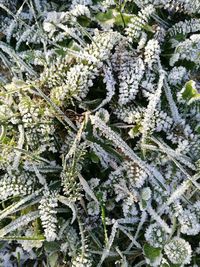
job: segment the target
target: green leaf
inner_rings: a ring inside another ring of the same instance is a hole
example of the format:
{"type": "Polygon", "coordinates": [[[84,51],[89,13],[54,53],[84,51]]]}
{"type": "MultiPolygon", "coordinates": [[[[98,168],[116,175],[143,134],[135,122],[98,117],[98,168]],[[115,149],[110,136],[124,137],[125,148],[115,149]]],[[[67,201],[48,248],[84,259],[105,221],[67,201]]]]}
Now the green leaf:
{"type": "Polygon", "coordinates": [[[141,202],[139,204],[142,210],[144,210],[147,206],[147,201],[143,200],[141,200],[141,202]]]}
{"type": "Polygon", "coordinates": [[[196,133],[197,131],[200,135],[200,123],[196,128],[196,133]]]}
{"type": "Polygon", "coordinates": [[[48,262],[50,267],[57,267],[58,265],[58,258],[59,256],[57,252],[55,253],[54,253],[48,256],[48,262]]]}
{"type": "Polygon", "coordinates": [[[128,133],[131,138],[133,138],[139,134],[140,133],[141,125],[138,124],[134,126],[129,132],[130,133],[128,133]]]}
{"type": "Polygon", "coordinates": [[[194,102],[200,101],[200,94],[199,93],[197,94],[190,99],[188,103],[188,104],[192,104],[194,102]]]}
{"type": "Polygon", "coordinates": [[[104,13],[102,12],[97,13],[97,15],[95,16],[98,21],[101,22],[106,22],[113,19],[114,15],[113,17],[113,9],[109,9],[108,11],[104,13]]]}
{"type": "Polygon", "coordinates": [[[79,52],[80,50],[80,48],[74,40],[73,40],[69,42],[68,47],[69,48],[72,50],[77,51],[79,52]]]}
{"type": "Polygon", "coordinates": [[[95,17],[99,23],[103,24],[110,25],[114,24],[118,26],[124,26],[124,22],[126,26],[130,21],[131,18],[135,16],[133,15],[128,14],[124,13],[121,13],[115,9],[109,9],[108,11],[104,13],[102,12],[97,13],[97,15],[95,17]]]}
{"type": "Polygon", "coordinates": [[[44,242],[44,247],[46,252],[49,253],[54,253],[60,250],[60,246],[59,243],[55,242],[46,242],[48,241],[44,242]]]}
{"type": "Polygon", "coordinates": [[[115,24],[119,26],[124,26],[124,22],[125,24],[126,26],[130,21],[133,16],[134,15],[124,14],[126,13],[121,13],[121,15],[118,11],[118,15],[117,13],[115,19],[115,24]]]}
{"type": "Polygon", "coordinates": [[[160,263],[162,256],[162,252],[161,254],[162,249],[161,248],[157,248],[153,247],[146,243],[143,248],[143,251],[146,258],[148,264],[149,262],[150,266],[152,264],[156,264],[154,263],[160,264],[160,263]]]}
{"type": "Polygon", "coordinates": [[[0,140],[4,140],[3,139],[6,135],[6,131],[7,129],[5,125],[1,125],[0,128],[0,140]]]}
{"type": "Polygon", "coordinates": [[[94,152],[90,152],[92,153],[89,153],[89,158],[90,158],[92,162],[96,164],[97,163],[99,163],[99,158],[94,152]]]}
{"type": "Polygon", "coordinates": [[[175,39],[178,41],[183,41],[185,37],[185,35],[180,33],[178,35],[177,33],[175,39]]]}
{"type": "Polygon", "coordinates": [[[196,88],[195,87],[195,82],[192,80],[188,81],[185,85],[185,89],[182,93],[182,95],[183,99],[188,100],[189,100],[197,94],[198,94],[198,92],[196,88]]]}
{"type": "Polygon", "coordinates": [[[97,15],[95,17],[100,24],[111,25],[113,25],[115,21],[114,15],[113,14],[113,10],[111,9],[106,12],[105,13],[101,12],[97,13],[97,15]]]}
{"type": "Polygon", "coordinates": [[[186,100],[188,105],[189,105],[195,102],[200,101],[200,94],[196,88],[195,86],[195,82],[192,80],[191,80],[186,83],[184,88],[182,92],[182,96],[184,100],[186,100]]]}
{"type": "Polygon", "coordinates": [[[153,27],[147,24],[146,23],[143,27],[143,28],[145,31],[153,33],[154,32],[153,27]]]}

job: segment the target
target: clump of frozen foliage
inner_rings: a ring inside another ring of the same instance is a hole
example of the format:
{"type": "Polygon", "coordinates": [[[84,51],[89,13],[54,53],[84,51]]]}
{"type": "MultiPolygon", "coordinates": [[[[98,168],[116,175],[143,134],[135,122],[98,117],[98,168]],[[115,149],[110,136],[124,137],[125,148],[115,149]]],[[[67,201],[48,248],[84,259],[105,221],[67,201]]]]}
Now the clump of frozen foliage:
{"type": "Polygon", "coordinates": [[[163,267],[200,266],[199,245],[200,221],[200,82],[199,78],[200,64],[200,0],[109,0],[67,0],[28,0],[0,1],[0,192],[0,237],[1,241],[0,258],[0,266],[62,266],[83,267],[142,266],[163,267]]]}

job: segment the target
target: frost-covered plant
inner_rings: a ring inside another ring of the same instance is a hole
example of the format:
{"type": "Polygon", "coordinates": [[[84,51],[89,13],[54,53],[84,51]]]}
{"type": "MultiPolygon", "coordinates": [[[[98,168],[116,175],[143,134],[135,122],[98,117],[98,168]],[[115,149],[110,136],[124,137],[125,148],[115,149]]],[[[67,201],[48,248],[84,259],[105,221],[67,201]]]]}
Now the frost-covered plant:
{"type": "Polygon", "coordinates": [[[156,223],[152,224],[147,228],[147,229],[145,233],[145,237],[147,241],[151,246],[156,247],[162,247],[165,243],[167,240],[168,236],[166,232],[156,223]]]}
{"type": "Polygon", "coordinates": [[[190,263],[191,253],[192,252],[191,247],[188,242],[181,238],[175,237],[169,242],[169,243],[165,245],[164,250],[166,254],[170,261],[174,264],[186,264],[190,263]]]}
{"type": "Polygon", "coordinates": [[[200,217],[199,185],[200,173],[200,84],[199,78],[200,62],[200,0],[107,0],[103,1],[97,0],[41,0],[13,1],[0,1],[0,192],[0,236],[1,240],[0,257],[0,266],[70,266],[74,267],[133,266],[178,266],[200,266],[199,249],[200,217]]]}
{"type": "Polygon", "coordinates": [[[44,195],[40,201],[39,206],[40,217],[41,219],[42,225],[44,229],[44,234],[46,238],[47,241],[53,241],[57,239],[56,228],[57,221],[56,214],[56,208],[58,205],[57,201],[58,202],[56,194],[48,191],[44,192],[44,195]]]}

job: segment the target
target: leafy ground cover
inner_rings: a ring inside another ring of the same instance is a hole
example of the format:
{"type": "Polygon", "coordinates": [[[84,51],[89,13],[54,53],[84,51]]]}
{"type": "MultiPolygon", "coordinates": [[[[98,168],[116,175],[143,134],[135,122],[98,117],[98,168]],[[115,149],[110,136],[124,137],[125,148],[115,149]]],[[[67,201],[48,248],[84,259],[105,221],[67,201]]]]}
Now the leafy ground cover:
{"type": "Polygon", "coordinates": [[[200,0],[107,0],[103,1],[93,0],[52,1],[42,0],[1,0],[0,8],[0,152],[0,266],[97,267],[121,267],[158,266],[163,267],[200,266],[200,248],[199,244],[200,222],[200,103],[200,71],[200,0]]]}

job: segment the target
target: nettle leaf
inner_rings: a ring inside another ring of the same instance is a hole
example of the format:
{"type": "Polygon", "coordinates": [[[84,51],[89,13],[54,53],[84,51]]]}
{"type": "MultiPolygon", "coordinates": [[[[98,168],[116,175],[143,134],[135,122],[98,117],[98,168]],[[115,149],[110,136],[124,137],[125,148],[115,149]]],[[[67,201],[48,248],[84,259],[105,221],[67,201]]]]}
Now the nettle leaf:
{"type": "Polygon", "coordinates": [[[151,267],[153,263],[153,266],[156,266],[156,263],[158,267],[162,258],[162,250],[161,248],[157,248],[153,247],[146,243],[143,248],[143,252],[146,258],[147,263],[151,265],[151,267]]]}

